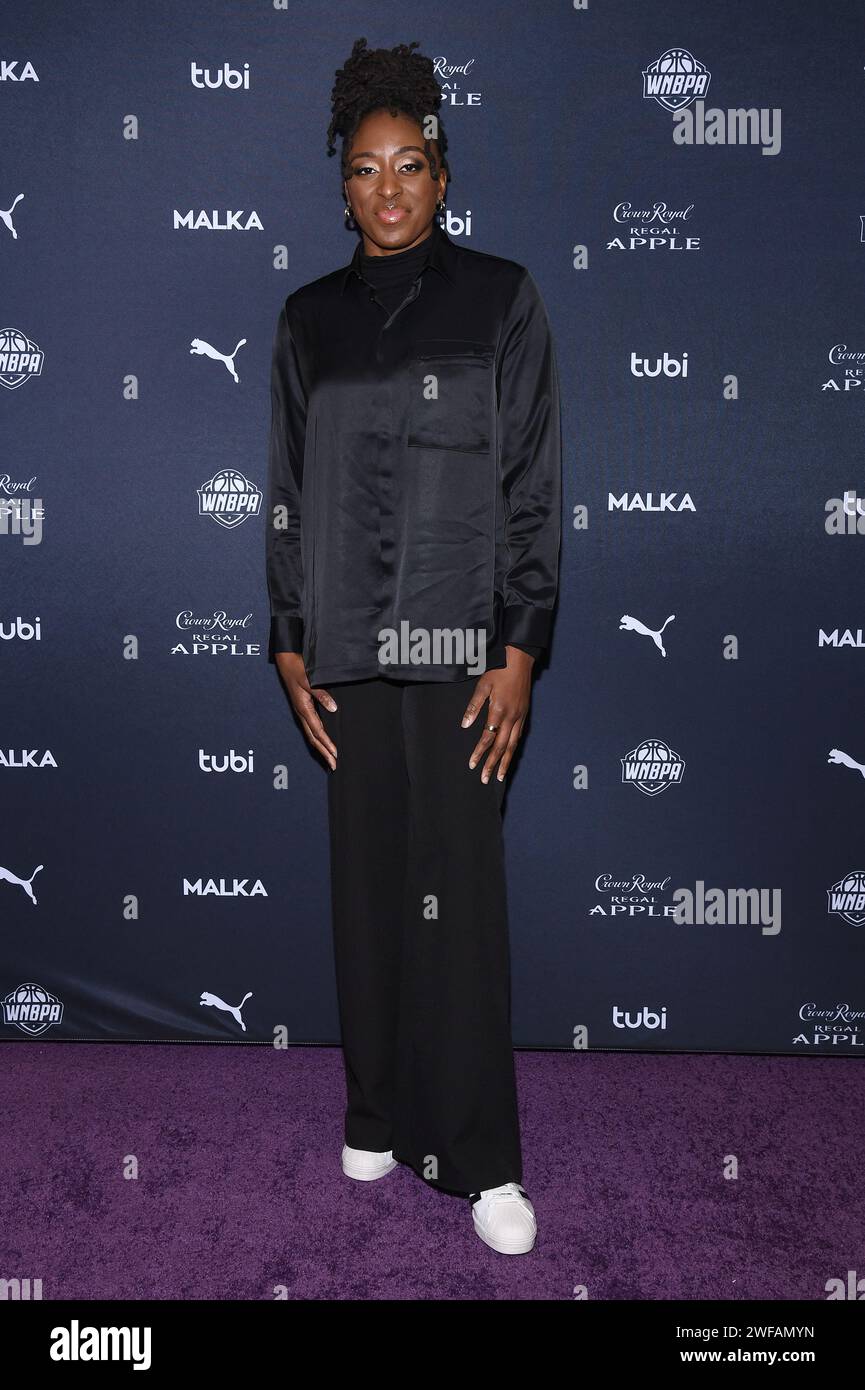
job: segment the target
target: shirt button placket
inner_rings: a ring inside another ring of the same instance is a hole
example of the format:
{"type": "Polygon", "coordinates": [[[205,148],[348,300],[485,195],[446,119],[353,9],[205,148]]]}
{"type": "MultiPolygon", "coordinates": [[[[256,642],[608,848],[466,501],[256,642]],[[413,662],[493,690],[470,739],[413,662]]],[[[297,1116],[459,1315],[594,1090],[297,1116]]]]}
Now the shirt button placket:
{"type": "Polygon", "coordinates": [[[391,625],[394,596],[393,592],[396,538],[394,507],[394,462],[392,376],[388,365],[390,356],[383,326],[378,335],[375,356],[376,363],[382,368],[374,394],[375,418],[378,422],[377,488],[379,505],[379,525],[381,574],[378,609],[379,621],[374,638],[380,627],[391,625]]]}

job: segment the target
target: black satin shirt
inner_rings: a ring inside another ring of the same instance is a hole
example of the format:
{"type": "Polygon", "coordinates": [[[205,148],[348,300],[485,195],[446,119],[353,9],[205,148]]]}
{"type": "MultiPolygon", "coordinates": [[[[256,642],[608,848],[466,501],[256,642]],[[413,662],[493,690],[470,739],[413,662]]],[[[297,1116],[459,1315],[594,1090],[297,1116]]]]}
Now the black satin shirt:
{"type": "MultiPolygon", "coordinates": [[[[478,672],[467,664],[383,664],[380,660],[382,631],[484,631],[487,669],[506,665],[505,644],[544,648],[549,640],[556,594],[561,520],[561,437],[558,375],[547,314],[531,274],[516,262],[457,245],[435,221],[414,279],[396,305],[379,300],[359,241],[350,264],[291,293],[280,311],[273,343],[266,560],[271,622],[268,655],[301,650],[311,685],[384,676],[423,681],[465,679],[478,672]]],[[[410,260],[421,247],[378,260],[410,260]]]]}
{"type": "MultiPolygon", "coordinates": [[[[397,309],[426,263],[433,239],[432,230],[428,235],[414,247],[385,255],[369,255],[361,253],[358,264],[363,277],[373,289],[377,299],[390,314],[397,309]]],[[[542,648],[521,642],[511,642],[537,660],[541,654],[542,648]]]]}

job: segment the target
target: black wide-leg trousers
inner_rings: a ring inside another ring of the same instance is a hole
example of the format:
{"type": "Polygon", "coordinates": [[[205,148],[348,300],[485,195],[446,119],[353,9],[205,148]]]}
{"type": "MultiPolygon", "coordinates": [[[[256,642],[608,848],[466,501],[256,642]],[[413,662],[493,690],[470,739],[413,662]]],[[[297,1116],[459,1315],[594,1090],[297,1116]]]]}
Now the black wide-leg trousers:
{"type": "Polygon", "coordinates": [[[350,1147],[392,1154],[431,1182],[456,1192],[472,1192],[523,1179],[511,1030],[510,965],[501,812],[504,785],[494,776],[483,785],[480,765],[470,771],[467,761],[484,728],[483,710],[468,730],[460,722],[476,681],[438,683],[373,680],[328,685],[338,710],[317,709],[338,750],[336,770],[328,775],[332,905],[336,976],[347,1090],[345,1141],[350,1147]]]}

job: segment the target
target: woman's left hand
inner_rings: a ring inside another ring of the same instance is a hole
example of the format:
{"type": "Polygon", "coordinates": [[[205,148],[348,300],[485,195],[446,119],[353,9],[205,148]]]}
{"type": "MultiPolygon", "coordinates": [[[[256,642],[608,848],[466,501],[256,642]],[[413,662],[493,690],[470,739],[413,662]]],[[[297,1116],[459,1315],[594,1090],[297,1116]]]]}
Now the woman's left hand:
{"type": "Polygon", "coordinates": [[[498,762],[498,780],[503,781],[518,743],[530,704],[533,657],[517,648],[506,646],[507,667],[486,672],[479,679],[462,720],[462,728],[470,727],[485,703],[489,701],[485,730],[470,756],[469,767],[473,769],[489,750],[481,775],[481,781],[487,784],[498,762]]]}

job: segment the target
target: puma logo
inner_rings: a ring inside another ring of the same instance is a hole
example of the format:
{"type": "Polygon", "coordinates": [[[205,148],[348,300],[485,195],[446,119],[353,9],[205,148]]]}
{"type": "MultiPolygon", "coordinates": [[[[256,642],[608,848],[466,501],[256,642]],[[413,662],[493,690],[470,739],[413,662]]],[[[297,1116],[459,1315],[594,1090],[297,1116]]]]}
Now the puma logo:
{"type": "Polygon", "coordinates": [[[14,200],[11,206],[8,210],[4,210],[0,209],[0,218],[10,231],[14,240],[18,238],[18,234],[12,223],[12,212],[19,201],[25,196],[21,192],[14,200]]]}
{"type": "Polygon", "coordinates": [[[222,361],[232,376],[235,382],[240,383],[234,364],[234,358],[238,350],[246,343],[246,339],[239,340],[232,354],[228,356],[221,353],[206,341],[196,338],[191,341],[190,354],[205,355],[214,360],[222,361]]]}
{"type": "Polygon", "coordinates": [[[23,888],[35,906],[37,901],[31,885],[35,875],[43,869],[44,865],[38,865],[29,879],[21,879],[10,871],[4,868],[0,867],[0,881],[5,881],[19,886],[23,888]]]}
{"type": "Polygon", "coordinates": [[[629,615],[623,615],[620,622],[619,630],[634,631],[652,638],[662,656],[666,657],[666,651],[662,641],[661,635],[669,623],[675,619],[675,615],[669,615],[659,631],[651,630],[639,620],[629,615]]]}
{"type": "Polygon", "coordinates": [[[247,992],[238,1006],[229,1005],[219,997],[209,992],[203,992],[199,1001],[201,1006],[211,1006],[230,1013],[240,1025],[243,1031],[246,1032],[246,1027],[241,1017],[240,1011],[248,999],[252,997],[252,992],[247,992]]]}
{"type": "Polygon", "coordinates": [[[856,761],[842,750],[836,749],[832,749],[827,760],[828,763],[842,764],[852,769],[857,770],[865,777],[865,765],[856,761]]]}

